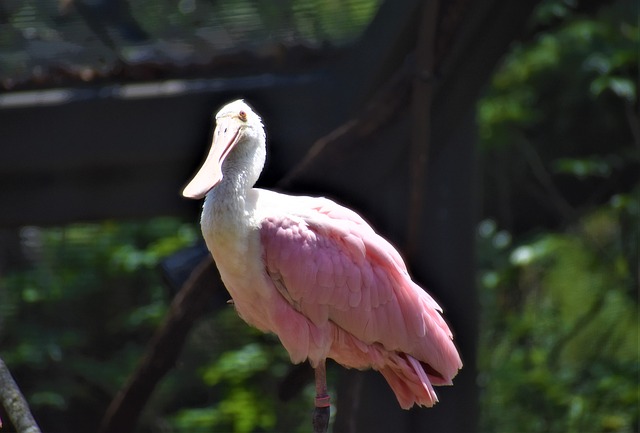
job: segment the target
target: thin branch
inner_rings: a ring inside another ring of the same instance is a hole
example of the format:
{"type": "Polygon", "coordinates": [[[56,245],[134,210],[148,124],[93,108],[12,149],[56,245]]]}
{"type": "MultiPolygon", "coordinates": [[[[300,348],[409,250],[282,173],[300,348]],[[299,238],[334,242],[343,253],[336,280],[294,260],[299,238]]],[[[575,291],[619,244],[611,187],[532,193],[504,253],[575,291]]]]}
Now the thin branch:
{"type": "Polygon", "coordinates": [[[593,302],[589,309],[574,321],[570,329],[563,335],[558,338],[549,351],[548,360],[549,365],[556,369],[560,355],[566,344],[584,330],[585,328],[602,309],[605,304],[604,299],[606,295],[606,292],[593,302]]]}
{"type": "Polygon", "coordinates": [[[412,66],[410,61],[403,65],[375,95],[357,117],[344,123],[325,136],[317,140],[310,148],[301,162],[288,171],[282,179],[277,183],[278,187],[284,188],[289,187],[310,167],[321,157],[325,157],[329,154],[373,134],[389,122],[409,98],[410,80],[412,66]]]}
{"type": "Polygon", "coordinates": [[[174,367],[185,343],[188,333],[197,319],[211,306],[216,282],[219,278],[211,257],[207,255],[193,271],[172,302],[170,309],[163,324],[156,332],[150,343],[145,355],[138,367],[112,401],[103,418],[99,433],[125,433],[133,431],[140,414],[156,385],[169,370],[174,367]]]}
{"type": "Polygon", "coordinates": [[[528,164],[531,169],[533,174],[547,192],[547,196],[555,205],[561,216],[566,220],[571,220],[575,214],[575,210],[558,189],[553,181],[552,177],[546,168],[542,159],[535,149],[525,137],[518,141],[528,164]]]}
{"type": "MultiPolygon", "coordinates": [[[[11,421],[18,433],[40,433],[41,431],[31,413],[28,404],[25,399],[3,360],[0,357],[0,400],[8,415],[11,421]]],[[[0,427],[3,425],[0,420],[0,427]]]]}

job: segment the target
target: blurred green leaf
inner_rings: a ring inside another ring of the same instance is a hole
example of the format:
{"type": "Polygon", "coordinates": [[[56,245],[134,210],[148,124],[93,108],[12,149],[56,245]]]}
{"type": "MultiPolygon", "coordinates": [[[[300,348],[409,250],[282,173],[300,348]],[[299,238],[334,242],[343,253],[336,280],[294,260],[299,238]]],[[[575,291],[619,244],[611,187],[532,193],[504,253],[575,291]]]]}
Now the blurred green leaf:
{"type": "Polygon", "coordinates": [[[64,397],[60,394],[56,392],[48,391],[44,391],[38,392],[30,396],[29,400],[30,404],[36,407],[48,406],[60,410],[64,410],[68,407],[64,397]]]}
{"type": "Polygon", "coordinates": [[[556,173],[570,174],[580,179],[582,179],[593,176],[602,177],[608,177],[611,173],[613,171],[611,166],[606,159],[599,157],[588,159],[560,158],[553,162],[553,168],[556,173]]]}
{"type": "Polygon", "coordinates": [[[251,376],[266,369],[269,364],[270,357],[261,345],[255,343],[251,343],[236,351],[224,352],[217,362],[204,371],[203,376],[205,383],[211,386],[217,384],[222,380],[228,380],[232,382],[239,383],[247,379],[251,376]]]}
{"type": "Polygon", "coordinates": [[[607,89],[619,97],[629,102],[633,102],[636,98],[636,82],[626,77],[608,76],[601,76],[594,80],[591,85],[590,90],[594,96],[598,96],[607,89]]]}

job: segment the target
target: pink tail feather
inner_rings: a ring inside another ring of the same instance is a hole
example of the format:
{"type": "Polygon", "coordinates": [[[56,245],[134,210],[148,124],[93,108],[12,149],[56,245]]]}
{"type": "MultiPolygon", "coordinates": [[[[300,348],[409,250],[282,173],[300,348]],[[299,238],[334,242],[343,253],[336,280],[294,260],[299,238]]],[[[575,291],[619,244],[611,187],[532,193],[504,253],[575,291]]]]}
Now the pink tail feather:
{"type": "Polygon", "coordinates": [[[400,405],[404,409],[408,409],[415,405],[430,407],[437,403],[438,399],[433,385],[451,385],[451,377],[446,377],[429,365],[406,353],[391,351],[386,350],[381,344],[375,343],[369,345],[364,343],[339,327],[330,325],[333,332],[332,345],[328,357],[349,368],[367,369],[372,368],[380,372],[386,379],[396,396],[400,405]]]}
{"type": "Polygon", "coordinates": [[[387,361],[386,365],[378,370],[385,378],[394,392],[402,409],[409,409],[415,404],[422,406],[430,407],[437,403],[438,399],[432,384],[419,361],[409,355],[403,354],[404,355],[393,354],[387,361]]]}

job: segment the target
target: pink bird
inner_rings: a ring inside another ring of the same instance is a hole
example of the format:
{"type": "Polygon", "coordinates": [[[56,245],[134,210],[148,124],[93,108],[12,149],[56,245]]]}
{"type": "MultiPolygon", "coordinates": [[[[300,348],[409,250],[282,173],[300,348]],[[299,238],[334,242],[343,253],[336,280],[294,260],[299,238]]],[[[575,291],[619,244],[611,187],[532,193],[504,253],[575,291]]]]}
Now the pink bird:
{"type": "Polygon", "coordinates": [[[205,197],[201,219],[203,236],[241,318],[262,331],[276,333],[294,364],[309,360],[316,373],[316,411],[323,407],[328,420],[329,398],[327,394],[325,360],[330,357],[345,367],[361,369],[373,368],[383,375],[394,392],[402,408],[409,409],[415,404],[430,407],[438,401],[433,385],[449,385],[463,364],[452,340],[452,333],[440,314],[442,310],[430,295],[413,282],[401,257],[391,244],[381,237],[356,213],[328,199],[286,195],[253,187],[263,168],[266,154],[265,133],[261,119],[243,100],[237,100],[223,107],[217,114],[212,146],[202,167],[182,192],[185,197],[197,199],[205,197]]]}

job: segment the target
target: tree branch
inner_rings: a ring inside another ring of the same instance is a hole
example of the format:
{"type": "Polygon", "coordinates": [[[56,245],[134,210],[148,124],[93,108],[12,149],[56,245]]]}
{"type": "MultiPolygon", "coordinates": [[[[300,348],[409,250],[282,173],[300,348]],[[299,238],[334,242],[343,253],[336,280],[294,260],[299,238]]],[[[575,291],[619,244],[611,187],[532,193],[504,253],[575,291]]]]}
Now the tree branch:
{"type": "Polygon", "coordinates": [[[156,385],[169,370],[174,367],[183,347],[188,333],[197,319],[211,306],[219,276],[210,255],[207,255],[193,271],[172,302],[170,309],[163,324],[156,332],[150,343],[145,355],[138,367],[115,397],[106,412],[99,429],[99,433],[125,433],[133,431],[140,414],[156,385]]]}
{"type": "Polygon", "coordinates": [[[276,185],[281,188],[290,187],[304,172],[315,164],[321,157],[325,158],[333,152],[342,151],[345,147],[373,134],[389,122],[409,98],[410,80],[413,70],[413,62],[409,61],[402,65],[388,81],[372,98],[357,117],[346,122],[335,129],[330,133],[314,142],[301,162],[288,171],[282,179],[276,185]]]}
{"type": "MultiPolygon", "coordinates": [[[[0,358],[0,400],[17,432],[22,433],[40,433],[41,431],[31,413],[28,404],[10,373],[4,361],[0,358]]],[[[3,425],[0,420],[0,427],[3,425]]]]}
{"type": "Polygon", "coordinates": [[[547,193],[546,198],[553,202],[560,215],[566,220],[571,220],[575,214],[575,210],[558,189],[553,181],[552,177],[547,170],[541,157],[527,139],[523,137],[518,143],[527,162],[532,171],[532,173],[542,186],[547,193]]]}

